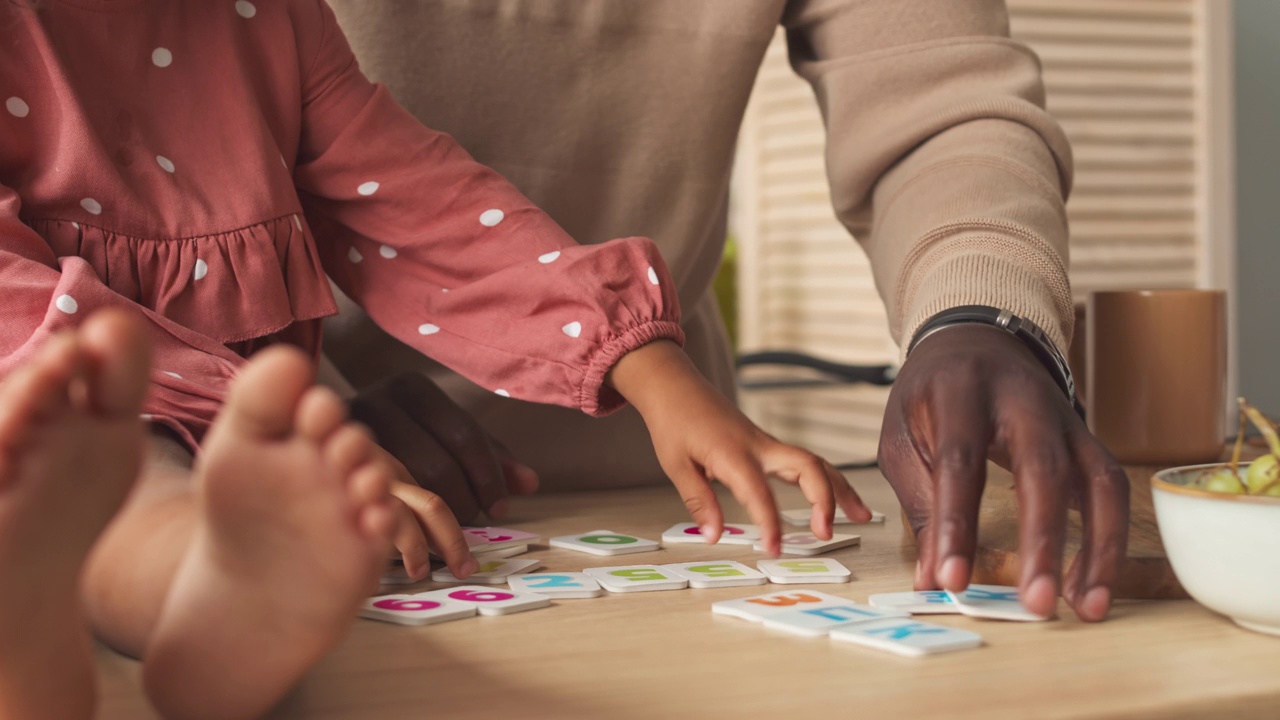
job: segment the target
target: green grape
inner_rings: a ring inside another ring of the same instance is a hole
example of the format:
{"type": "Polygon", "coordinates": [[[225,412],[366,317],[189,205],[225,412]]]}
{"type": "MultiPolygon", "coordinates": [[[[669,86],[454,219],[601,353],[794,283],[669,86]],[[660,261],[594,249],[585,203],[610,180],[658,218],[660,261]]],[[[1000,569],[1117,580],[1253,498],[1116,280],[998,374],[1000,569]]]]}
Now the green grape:
{"type": "Polygon", "coordinates": [[[1252,462],[1248,468],[1246,478],[1248,489],[1251,494],[1260,493],[1270,485],[1280,478],[1280,458],[1272,454],[1263,456],[1252,462]]]}
{"type": "Polygon", "coordinates": [[[1203,489],[1212,492],[1231,494],[1242,494],[1247,490],[1236,473],[1229,468],[1220,468],[1203,475],[1198,479],[1203,489]]]}

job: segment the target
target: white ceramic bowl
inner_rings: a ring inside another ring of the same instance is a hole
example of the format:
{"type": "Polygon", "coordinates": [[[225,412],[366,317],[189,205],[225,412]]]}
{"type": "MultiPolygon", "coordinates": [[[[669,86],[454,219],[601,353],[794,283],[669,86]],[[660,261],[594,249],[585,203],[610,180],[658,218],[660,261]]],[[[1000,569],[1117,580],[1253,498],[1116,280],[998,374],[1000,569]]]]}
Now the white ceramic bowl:
{"type": "Polygon", "coordinates": [[[1241,626],[1258,632],[1280,635],[1280,498],[1212,493],[1192,486],[1202,472],[1217,465],[1202,465],[1175,468],[1157,473],[1152,480],[1154,507],[1163,545],[1178,580],[1191,596],[1209,609],[1225,615],[1241,626]]]}

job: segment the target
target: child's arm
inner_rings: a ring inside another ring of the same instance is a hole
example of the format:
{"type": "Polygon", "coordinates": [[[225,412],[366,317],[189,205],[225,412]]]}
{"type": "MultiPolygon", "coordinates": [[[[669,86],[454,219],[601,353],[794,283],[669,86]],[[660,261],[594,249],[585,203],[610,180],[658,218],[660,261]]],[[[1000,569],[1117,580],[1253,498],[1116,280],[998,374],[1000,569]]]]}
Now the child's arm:
{"type": "Polygon", "coordinates": [[[725,484],[761,528],[765,550],[774,556],[779,552],[780,532],[777,510],[766,478],[772,476],[797,485],[814,508],[810,526],[815,536],[830,538],[835,504],[854,520],[870,520],[870,514],[845,478],[824,460],[804,450],[780,442],[759,429],[699,374],[683,351],[672,343],[659,341],[626,354],[609,373],[606,381],[638,409],[649,428],[661,465],[679,490],[692,517],[711,541],[719,538],[723,522],[722,512],[708,481],[715,479],[725,484]]]}
{"type": "Polygon", "coordinates": [[[501,176],[472,159],[452,138],[426,128],[394,102],[386,91],[363,78],[329,8],[318,1],[309,15],[302,12],[305,0],[298,0],[297,35],[304,69],[302,131],[295,176],[326,272],[389,333],[493,392],[528,401],[563,405],[602,415],[622,405],[622,399],[602,383],[605,373],[624,354],[655,339],[681,340],[675,287],[653,242],[636,237],[582,247],[501,176]]]}

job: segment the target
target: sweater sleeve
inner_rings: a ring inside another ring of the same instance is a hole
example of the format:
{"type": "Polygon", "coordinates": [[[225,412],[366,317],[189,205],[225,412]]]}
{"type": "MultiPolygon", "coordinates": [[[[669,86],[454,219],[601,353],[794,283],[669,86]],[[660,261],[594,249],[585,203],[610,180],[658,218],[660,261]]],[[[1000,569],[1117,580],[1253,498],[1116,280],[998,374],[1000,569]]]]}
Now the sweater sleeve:
{"type": "Polygon", "coordinates": [[[144,407],[146,413],[174,430],[194,447],[215,416],[227,388],[243,361],[219,343],[180,326],[114,292],[104,284],[86,260],[73,256],[57,258],[46,241],[20,220],[21,199],[13,189],[0,185],[0,309],[5,321],[0,323],[0,377],[6,376],[33,355],[50,335],[75,326],[95,310],[111,307],[135,312],[147,321],[152,347],[151,391],[144,407]]]}
{"type": "Polygon", "coordinates": [[[836,214],[867,250],[895,339],[902,347],[924,321],[941,310],[970,303],[1003,307],[1040,325],[1064,352],[1072,332],[1073,312],[1067,272],[1068,240],[1064,200],[1071,184],[1071,151],[1064,133],[1045,110],[1039,60],[1030,49],[1009,39],[1007,12],[1002,0],[791,0],[785,18],[792,67],[814,87],[828,128],[827,165],[836,214]]]}
{"type": "Polygon", "coordinates": [[[530,401],[566,405],[598,416],[621,406],[622,398],[602,384],[607,371],[626,353],[658,338],[683,342],[675,287],[653,242],[640,237],[582,247],[497,173],[476,162],[450,136],[427,129],[363,76],[328,6],[319,1],[310,23],[300,14],[298,35],[304,59],[303,130],[296,179],[326,272],[391,335],[496,393],[530,401]]]}

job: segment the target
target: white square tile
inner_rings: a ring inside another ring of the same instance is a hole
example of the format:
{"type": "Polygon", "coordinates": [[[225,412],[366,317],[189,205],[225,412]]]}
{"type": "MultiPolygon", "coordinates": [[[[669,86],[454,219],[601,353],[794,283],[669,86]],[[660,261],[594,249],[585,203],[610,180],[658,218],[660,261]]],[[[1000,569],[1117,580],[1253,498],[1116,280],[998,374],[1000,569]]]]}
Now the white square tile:
{"type": "Polygon", "coordinates": [[[621,533],[614,533],[607,531],[593,531],[586,533],[554,537],[548,543],[553,547],[578,551],[595,555],[608,556],[654,551],[660,549],[660,544],[655,541],[621,533]]]}
{"type": "Polygon", "coordinates": [[[850,601],[843,601],[839,603],[822,603],[812,606],[792,609],[788,611],[765,617],[763,621],[766,628],[806,636],[815,637],[827,635],[833,628],[890,617],[907,617],[906,613],[893,610],[876,609],[870,606],[850,601]]]}
{"type": "Polygon", "coordinates": [[[764,574],[741,563],[733,561],[703,561],[662,565],[688,581],[690,587],[697,588],[725,587],[763,585],[768,581],[764,574]]]}
{"type": "MultiPolygon", "coordinates": [[[[811,524],[812,508],[807,508],[782,511],[781,515],[785,522],[794,526],[807,527],[811,524]]],[[[885,519],[884,514],[872,509],[872,518],[866,523],[857,523],[850,521],[842,509],[836,508],[833,521],[835,525],[845,524],[856,525],[874,523],[883,523],[885,519]]]]}
{"type": "Polygon", "coordinates": [[[761,595],[712,603],[712,614],[726,615],[754,622],[759,622],[768,617],[796,609],[798,607],[817,607],[824,603],[835,604],[851,602],[845,598],[814,590],[789,590],[772,592],[761,595]]]}
{"type": "Polygon", "coordinates": [[[507,579],[509,587],[517,592],[531,592],[559,599],[579,599],[600,597],[605,593],[600,585],[586,573],[578,572],[563,572],[514,575],[507,579]]]}
{"type": "MultiPolygon", "coordinates": [[[[861,536],[833,533],[831,540],[822,540],[808,532],[785,533],[782,537],[781,551],[783,554],[812,556],[847,547],[859,545],[861,536]]],[[[763,546],[757,543],[754,547],[759,551],[764,551],[763,546]]]]}
{"type": "Polygon", "coordinates": [[[584,572],[599,583],[606,591],[618,593],[683,589],[688,586],[688,580],[672,571],[657,565],[629,565],[586,569],[584,572]]]}
{"type": "Polygon", "coordinates": [[[359,613],[359,617],[405,625],[427,625],[470,617],[476,614],[475,606],[444,598],[425,598],[420,595],[397,594],[371,598],[366,601],[359,613]]]}
{"type": "Polygon", "coordinates": [[[797,559],[768,559],[757,561],[757,568],[768,577],[770,582],[777,584],[846,583],[851,581],[851,572],[841,563],[832,558],[814,558],[797,559]]]}
{"type": "Polygon", "coordinates": [[[945,591],[921,591],[873,594],[867,602],[874,607],[896,609],[916,615],[921,614],[960,614],[960,610],[945,591]]]}
{"type": "Polygon", "coordinates": [[[1045,621],[1052,618],[1030,613],[1018,600],[1018,589],[1014,587],[983,585],[971,585],[962,593],[947,592],[962,614],[969,616],[990,619],[1029,622],[1045,621]]]}
{"type": "MultiPolygon", "coordinates": [[[[761,536],[759,528],[753,525],[730,523],[724,523],[723,531],[717,544],[730,544],[753,545],[761,536]]],[[[700,527],[693,523],[680,523],[674,525],[663,533],[661,539],[664,544],[682,544],[686,543],[707,544],[700,527]]]]}
{"type": "Polygon", "coordinates": [[[472,605],[482,615],[503,615],[546,607],[552,603],[550,597],[534,593],[523,593],[479,585],[468,585],[454,588],[432,591],[414,597],[436,600],[442,598],[472,605]]]}
{"type": "Polygon", "coordinates": [[[919,656],[980,647],[983,639],[977,633],[906,619],[887,619],[844,626],[831,630],[830,635],[834,640],[859,644],[907,656],[919,656]]]}
{"type": "Polygon", "coordinates": [[[480,563],[476,572],[467,578],[460,579],[453,575],[446,567],[432,572],[431,578],[434,582],[445,583],[465,583],[495,585],[506,584],[510,576],[528,572],[541,565],[541,561],[534,559],[498,559],[480,563]]]}

